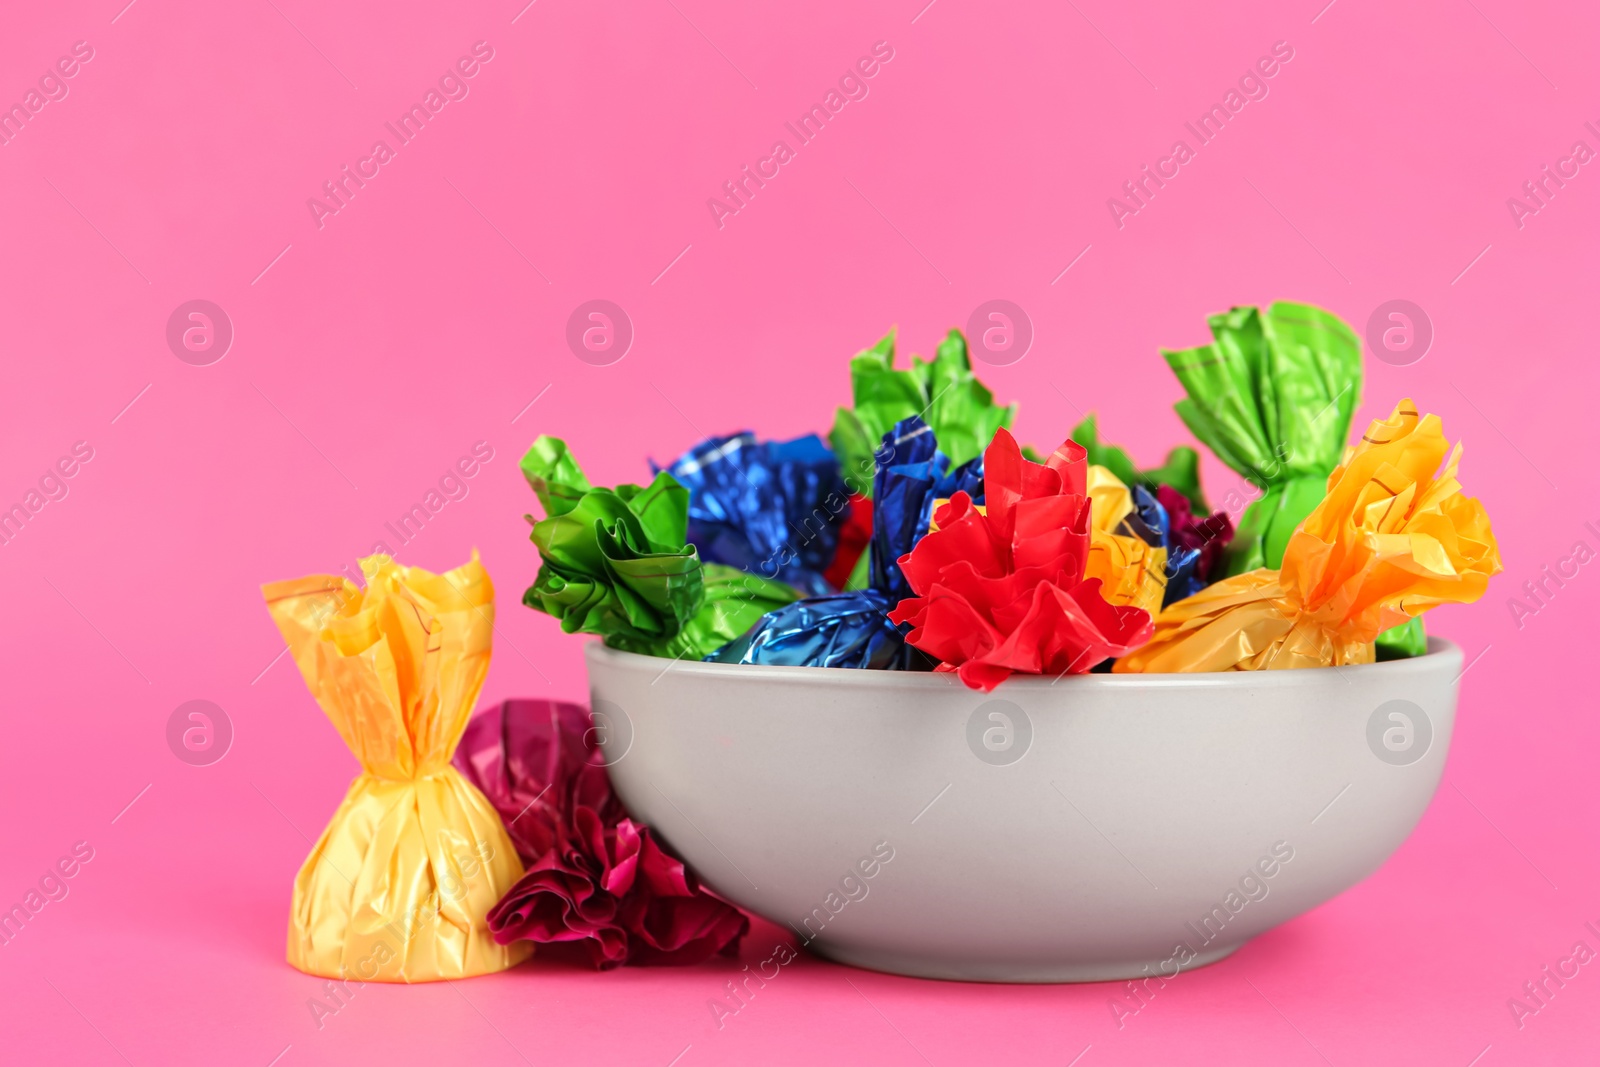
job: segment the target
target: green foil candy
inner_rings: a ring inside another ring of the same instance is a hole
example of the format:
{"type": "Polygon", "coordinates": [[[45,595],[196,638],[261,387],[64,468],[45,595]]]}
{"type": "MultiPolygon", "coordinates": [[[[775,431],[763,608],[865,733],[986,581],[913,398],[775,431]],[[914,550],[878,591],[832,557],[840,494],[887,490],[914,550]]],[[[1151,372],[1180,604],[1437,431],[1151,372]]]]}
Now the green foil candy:
{"type": "Polygon", "coordinates": [[[663,471],[647,486],[592,487],[562,440],[541,435],[522,458],[521,470],[546,510],[546,518],[532,522],[531,538],[543,561],[534,584],[524,593],[523,603],[558,618],[564,632],[598,633],[610,647],[644,654],[701,659],[744,632],[765,612],[799,597],[790,586],[729,568],[702,564],[695,548],[686,541],[689,492],[663,471]]]}
{"type": "Polygon", "coordinates": [[[1383,661],[1408,658],[1424,654],[1427,650],[1427,640],[1421,616],[1415,616],[1405,623],[1380,633],[1375,642],[1376,660],[1383,661]]]}
{"type": "Polygon", "coordinates": [[[951,329],[930,362],[913,355],[910,369],[895,369],[895,330],[851,360],[853,408],[839,408],[829,440],[851,489],[870,497],[874,466],[873,456],[883,437],[898,421],[919,414],[931,427],[952,468],[981,455],[999,428],[1011,426],[1017,407],[995,405],[992,393],[974,376],[965,339],[959,330],[951,329]]]}
{"type": "Polygon", "coordinates": [[[1255,307],[1238,307],[1208,320],[1215,342],[1198,348],[1162,353],[1189,395],[1174,406],[1185,424],[1225,463],[1264,493],[1246,508],[1229,552],[1227,570],[1229,576],[1258,568],[1279,568],[1289,536],[1325,495],[1327,478],[1342,459],[1360,392],[1362,375],[1360,339],[1337,315],[1306,305],[1277,301],[1263,314],[1255,307]]]}
{"type": "MultiPolygon", "coordinates": [[[[1209,319],[1214,343],[1183,351],[1162,351],[1189,396],[1174,407],[1191,431],[1227,465],[1264,493],[1245,509],[1227,557],[1228,576],[1263,567],[1279,569],[1289,537],[1326,494],[1327,478],[1343,459],[1362,384],[1361,341],[1354,331],[1333,313],[1308,305],[1280,301],[1272,304],[1264,315],[1255,307],[1238,307],[1209,319]]],[[[1426,652],[1426,638],[1420,617],[1380,634],[1376,641],[1378,659],[1406,658],[1426,652]]]]}
{"type": "Polygon", "coordinates": [[[684,626],[679,635],[656,650],[652,654],[698,661],[749,631],[767,613],[800,598],[798,591],[788,584],[722,564],[704,563],[703,578],[704,598],[700,607],[684,626]]]}

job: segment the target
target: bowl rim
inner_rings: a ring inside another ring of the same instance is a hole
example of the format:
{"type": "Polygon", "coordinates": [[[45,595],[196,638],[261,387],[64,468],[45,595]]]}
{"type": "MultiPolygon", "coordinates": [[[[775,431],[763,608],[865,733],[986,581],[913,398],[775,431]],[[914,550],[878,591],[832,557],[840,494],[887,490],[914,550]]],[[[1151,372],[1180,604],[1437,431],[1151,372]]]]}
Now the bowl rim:
{"type": "MultiPolygon", "coordinates": [[[[1145,674],[1080,674],[1054,678],[1015,674],[983,696],[998,700],[1009,694],[1042,695],[1049,692],[1148,689],[1257,689],[1274,690],[1319,687],[1340,679],[1347,683],[1430,673],[1456,666],[1452,684],[1460,677],[1461,648],[1449,640],[1429,635],[1427,652],[1420,656],[1358,665],[1280,670],[1145,674]]],[[[832,687],[931,692],[954,688],[981,693],[967,688],[954,672],[928,672],[713,663],[642,655],[611,648],[598,639],[589,641],[585,654],[587,664],[601,663],[623,670],[652,672],[658,681],[669,673],[686,674],[693,678],[779,681],[812,687],[832,687]]]]}

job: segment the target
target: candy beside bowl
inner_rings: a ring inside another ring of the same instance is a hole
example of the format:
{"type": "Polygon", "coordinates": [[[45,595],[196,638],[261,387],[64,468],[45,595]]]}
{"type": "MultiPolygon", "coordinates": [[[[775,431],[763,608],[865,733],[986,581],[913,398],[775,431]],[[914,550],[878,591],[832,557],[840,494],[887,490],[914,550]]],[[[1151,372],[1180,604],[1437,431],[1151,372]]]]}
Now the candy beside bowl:
{"type": "Polygon", "coordinates": [[[1223,958],[1250,938],[1317,906],[1372,873],[1412,831],[1438,785],[1449,746],[1462,656],[1455,645],[1435,639],[1424,657],[1365,665],[1283,671],[1010,679],[989,695],[969,690],[948,674],[672,662],[589,645],[587,656],[593,707],[615,787],[632,815],[650,824],[721,896],[792,930],[809,950],[842,963],[930,978],[1010,982],[1096,981],[1175,972],[1223,958]]]}

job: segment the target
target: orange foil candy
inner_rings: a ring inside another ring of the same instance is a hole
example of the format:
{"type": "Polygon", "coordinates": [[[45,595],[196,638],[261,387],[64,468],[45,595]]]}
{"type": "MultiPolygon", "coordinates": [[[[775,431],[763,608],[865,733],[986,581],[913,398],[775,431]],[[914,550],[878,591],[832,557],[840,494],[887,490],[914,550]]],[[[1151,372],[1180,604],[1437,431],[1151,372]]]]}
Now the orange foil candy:
{"type": "Polygon", "coordinates": [[[1114,664],[1115,672],[1183,672],[1297,668],[1373,662],[1376,635],[1442,603],[1473,602],[1484,594],[1489,578],[1503,569],[1486,511],[1477,500],[1463,496],[1457,475],[1461,446],[1450,449],[1437,416],[1420,416],[1410,399],[1402,401],[1387,420],[1376,420],[1329,478],[1327,495],[1288,539],[1281,570],[1259,569],[1222,580],[1162,611],[1150,642],[1114,664]]]}
{"type": "Polygon", "coordinates": [[[936,510],[933,528],[899,564],[917,596],[902,600],[889,618],[913,625],[907,642],[941,660],[939,671],[956,671],[967,686],[988,692],[1013,673],[1048,674],[1083,673],[1104,659],[1126,653],[1149,637],[1152,624],[1148,610],[1106,602],[1098,579],[1084,578],[1091,545],[1091,506],[1086,490],[1086,450],[1068,440],[1041,465],[1025,460],[1011,434],[1001,428],[985,452],[985,507],[980,511],[962,491],[936,510]]]}

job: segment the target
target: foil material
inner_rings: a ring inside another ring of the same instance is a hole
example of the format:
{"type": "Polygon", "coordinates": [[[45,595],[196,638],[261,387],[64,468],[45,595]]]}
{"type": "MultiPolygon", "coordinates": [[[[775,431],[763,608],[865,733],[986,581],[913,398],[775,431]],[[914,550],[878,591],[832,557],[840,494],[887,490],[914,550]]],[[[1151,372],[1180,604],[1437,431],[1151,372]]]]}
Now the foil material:
{"type": "Polygon", "coordinates": [[[714,662],[877,669],[928,670],[935,664],[929,657],[906,644],[904,631],[886,616],[911,590],[898,563],[926,533],[937,489],[942,484],[958,484],[972,475],[966,467],[952,478],[931,427],[914,415],[895,424],[883,437],[878,448],[873,500],[873,527],[867,562],[868,588],[805,599],[768,613],[747,633],[707,658],[714,662]]]}
{"type": "Polygon", "coordinates": [[[1427,640],[1422,617],[1418,616],[1405,623],[1391,628],[1379,634],[1375,642],[1375,653],[1377,661],[1384,661],[1408,658],[1425,654],[1427,647],[1427,640]]]}
{"type": "Polygon", "coordinates": [[[801,600],[767,614],[752,629],[708,658],[711,662],[898,670],[932,670],[934,661],[906,643],[902,629],[889,621],[887,614],[897,603],[876,590],[869,589],[801,600]]]}
{"type": "Polygon", "coordinates": [[[613,647],[649,654],[676,637],[703,602],[702,566],[694,547],[686,543],[688,492],[669,475],[659,473],[649,486],[592,487],[562,440],[541,435],[523,457],[520,469],[547,511],[544,520],[527,520],[542,562],[535,583],[524,593],[524,604],[558,618],[564,632],[598,633],[613,647]]]}
{"type": "MultiPolygon", "coordinates": [[[[1132,605],[1108,603],[1100,579],[1084,575],[1091,552],[1091,507],[1085,449],[1068,439],[1042,465],[1026,460],[1011,434],[1000,429],[985,454],[986,505],[980,509],[961,491],[935,512],[937,530],[926,535],[900,564],[917,596],[902,600],[889,617],[913,627],[906,640],[940,660],[938,671],[956,671],[967,686],[988,692],[1013,673],[1048,674],[1084,673],[1108,657],[1124,654],[1144,641],[1151,632],[1150,612],[1132,605]]],[[[1129,536],[1126,541],[1145,547],[1145,542],[1129,536]]]]}
{"type": "Polygon", "coordinates": [[[980,455],[962,464],[952,468],[935,482],[932,494],[934,498],[947,500],[958,492],[965,492],[974,503],[980,505],[985,504],[984,483],[984,457],[980,455]]]}
{"type": "MultiPolygon", "coordinates": [[[[1286,544],[1303,519],[1324,499],[1327,475],[1341,462],[1362,383],[1360,342],[1349,326],[1327,311],[1305,305],[1277,302],[1264,313],[1246,306],[1211,318],[1214,344],[1164,355],[1189,394],[1176,408],[1190,429],[1226,463],[1264,492],[1246,508],[1227,556],[1226,573],[1237,574],[1260,567],[1280,568],[1286,544]]],[[[1378,635],[1381,658],[1404,658],[1427,650],[1421,622],[1407,621],[1404,632],[1378,635]]],[[[1190,496],[1197,510],[1204,510],[1199,498],[1176,486],[1190,496]]],[[[1186,580],[1184,596],[1199,590],[1186,580]]]]}
{"type": "Polygon", "coordinates": [[[496,944],[486,920],[491,909],[524,871],[495,807],[450,764],[488,670],[494,617],[493,587],[475,552],[470,563],[442,575],[402,566],[381,555],[361,560],[365,589],[339,576],[317,575],[263,586],[267,607],[312,695],[361,764],[360,772],[295,878],[288,935],[287,961],[301,971],[326,978],[415,983],[502,971],[529,956],[532,946],[496,944]]]}
{"type": "Polygon", "coordinates": [[[1167,552],[1163,530],[1167,523],[1165,512],[1143,487],[1128,488],[1107,468],[1092,464],[1087,471],[1086,489],[1091,505],[1090,546],[1084,577],[1101,580],[1101,596],[1112,605],[1137,607],[1154,616],[1161,608],[1167,582],[1167,552]]]}
{"type": "Polygon", "coordinates": [[[870,497],[858,494],[851,498],[849,512],[839,532],[839,542],[833,559],[823,576],[834,589],[864,588],[866,583],[864,573],[859,583],[852,586],[851,581],[859,562],[864,566],[872,530],[872,503],[870,497]]]}
{"type": "Polygon", "coordinates": [[[874,484],[874,525],[870,547],[869,588],[883,595],[891,607],[910,592],[897,560],[910,550],[927,530],[927,516],[931,514],[936,483],[944,476],[945,459],[939,451],[933,430],[921,419],[915,416],[898,422],[884,437],[878,453],[879,465],[874,484]]]}
{"type": "Polygon", "coordinates": [[[563,701],[509,700],[471,720],[454,763],[479,788],[499,812],[529,869],[488,915],[489,928],[500,943],[579,943],[597,968],[646,964],[696,964],[718,953],[734,955],[750,921],[735,908],[705,892],[691,870],[660,846],[649,828],[632,822],[612,790],[598,743],[612,723],[593,719],[585,707],[563,701]]]}
{"type": "Polygon", "coordinates": [[[1276,669],[1368,663],[1375,659],[1374,640],[1381,632],[1403,624],[1438,604],[1475,602],[1502,567],[1497,544],[1482,504],[1464,496],[1457,477],[1461,448],[1450,449],[1437,416],[1421,417],[1410,400],[1403,400],[1388,419],[1373,421],[1361,441],[1329,477],[1327,497],[1307,516],[1288,542],[1281,570],[1259,569],[1224,579],[1162,610],[1150,641],[1115,663],[1117,673],[1276,669]]]}
{"type": "Polygon", "coordinates": [[[706,564],[703,569],[703,598],[700,606],[676,637],[660,646],[654,654],[674,659],[700,659],[746,632],[766,614],[798,599],[799,593],[788,585],[719,564],[706,564]]]}
{"type": "Polygon", "coordinates": [[[1199,592],[1221,575],[1225,550],[1233,536],[1233,525],[1227,513],[1220,510],[1205,518],[1198,517],[1191,509],[1189,499],[1172,487],[1163,485],[1157,488],[1157,500],[1166,512],[1168,524],[1168,582],[1163,604],[1168,605],[1199,592]]]}
{"type": "Polygon", "coordinates": [[[648,655],[701,658],[753,624],[764,612],[799,596],[787,583],[701,562],[695,546],[687,542],[690,493],[665,471],[659,472],[649,486],[592,487],[561,440],[541,435],[522,458],[521,469],[546,511],[544,520],[529,519],[542,564],[535,582],[524,594],[524,604],[558,618],[564,631],[599,634],[609,646],[648,655]]]}
{"type": "Polygon", "coordinates": [[[1228,555],[1227,574],[1238,574],[1258,568],[1279,568],[1290,535],[1325,496],[1327,478],[1342,458],[1362,385],[1361,342],[1351,328],[1332,313],[1306,305],[1277,301],[1264,313],[1253,307],[1239,307],[1209,319],[1214,343],[1192,349],[1162,353],[1188,394],[1175,408],[1189,429],[1226,464],[1264,492],[1245,511],[1228,555]]]}
{"type": "Polygon", "coordinates": [[[613,794],[598,747],[603,727],[596,725],[584,705],[562,701],[515,699],[506,701],[470,719],[452,762],[476,786],[500,815],[521,859],[530,864],[556,847],[566,813],[578,807],[592,808],[606,824],[613,824],[627,814],[613,794]]]}
{"type": "Polygon", "coordinates": [[[845,476],[855,490],[869,493],[875,469],[874,453],[883,439],[902,419],[922,417],[936,434],[940,449],[957,468],[982,455],[997,429],[1010,426],[1016,415],[1016,405],[1002,407],[994,403],[993,395],[973,374],[965,337],[953,328],[939,345],[932,362],[913,357],[909,369],[895,369],[895,331],[850,361],[853,407],[839,409],[829,438],[845,476]]]}
{"type": "Polygon", "coordinates": [[[664,469],[690,493],[686,540],[697,548],[703,562],[724,564],[790,585],[811,596],[836,591],[824,577],[839,544],[840,527],[848,516],[850,496],[834,454],[815,434],[783,442],[758,442],[752,432],[706,439],[664,469]]]}
{"type": "Polygon", "coordinates": [[[1138,469],[1125,449],[1100,441],[1096,416],[1091,412],[1071,432],[1071,439],[1085,448],[1089,464],[1105,467],[1123,483],[1131,487],[1142,487],[1152,492],[1160,485],[1167,485],[1185,496],[1197,510],[1204,510],[1206,506],[1199,482],[1199,457],[1195,450],[1187,446],[1177,446],[1169,451],[1162,466],[1147,470],[1138,469]]]}

